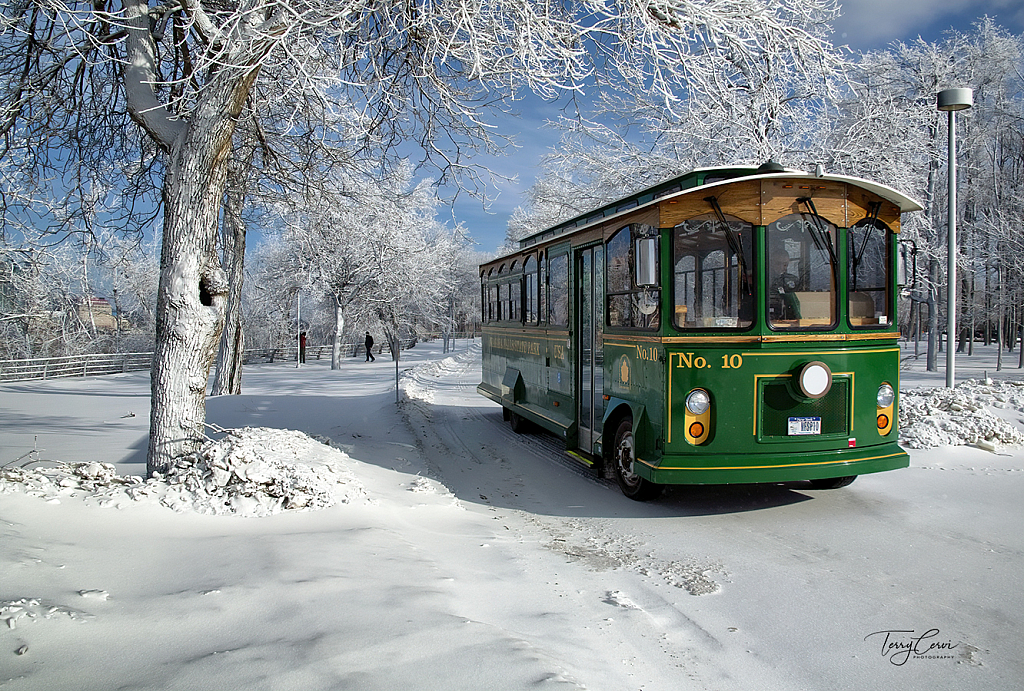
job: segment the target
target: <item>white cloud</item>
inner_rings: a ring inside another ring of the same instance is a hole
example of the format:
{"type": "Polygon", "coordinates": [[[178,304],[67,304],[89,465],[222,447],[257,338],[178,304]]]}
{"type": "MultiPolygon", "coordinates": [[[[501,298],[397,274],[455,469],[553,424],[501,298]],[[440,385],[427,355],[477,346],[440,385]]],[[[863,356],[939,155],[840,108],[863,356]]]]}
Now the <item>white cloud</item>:
{"type": "Polygon", "coordinates": [[[835,23],[834,43],[846,44],[857,50],[882,47],[895,40],[912,40],[920,35],[928,39],[938,38],[945,29],[969,30],[972,23],[983,15],[993,16],[1010,31],[1019,33],[1024,23],[1024,11],[1017,0],[841,0],[841,16],[835,23]]]}

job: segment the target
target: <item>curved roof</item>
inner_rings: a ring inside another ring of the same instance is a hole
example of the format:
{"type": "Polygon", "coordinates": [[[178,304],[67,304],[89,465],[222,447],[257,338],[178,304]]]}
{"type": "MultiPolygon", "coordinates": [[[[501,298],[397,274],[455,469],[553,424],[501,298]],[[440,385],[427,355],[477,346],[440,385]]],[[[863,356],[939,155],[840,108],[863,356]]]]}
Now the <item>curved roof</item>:
{"type": "Polygon", "coordinates": [[[699,189],[705,189],[730,183],[738,180],[787,178],[792,179],[821,180],[839,182],[855,185],[875,194],[899,207],[901,213],[913,212],[923,210],[923,206],[917,201],[893,188],[858,177],[830,174],[816,175],[796,170],[788,170],[784,172],[765,174],[756,174],[741,178],[735,178],[712,183],[700,187],[683,190],[679,194],[684,194],[699,189]]]}
{"type": "Polygon", "coordinates": [[[783,179],[811,180],[839,182],[854,185],[875,194],[897,206],[901,213],[923,210],[922,204],[890,187],[858,177],[832,174],[812,174],[805,171],[788,169],[778,172],[758,173],[758,168],[747,164],[698,168],[676,177],[665,180],[655,185],[625,196],[606,205],[579,215],[548,228],[520,239],[519,246],[523,248],[549,238],[587,226],[595,222],[602,222],[628,210],[616,211],[615,206],[631,200],[630,209],[640,208],[672,198],[731,184],[740,181],[783,179]],[[725,179],[700,185],[690,184],[680,184],[687,181],[696,182],[698,174],[706,174],[719,171],[726,175],[725,179]]]}

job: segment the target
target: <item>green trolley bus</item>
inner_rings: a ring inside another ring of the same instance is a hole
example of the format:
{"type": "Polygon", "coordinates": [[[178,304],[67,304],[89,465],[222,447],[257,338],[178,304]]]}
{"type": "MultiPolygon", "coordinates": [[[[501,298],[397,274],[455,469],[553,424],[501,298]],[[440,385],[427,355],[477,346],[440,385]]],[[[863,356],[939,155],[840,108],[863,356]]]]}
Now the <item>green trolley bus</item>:
{"type": "Polygon", "coordinates": [[[858,475],[906,467],[910,458],[897,444],[898,336],[896,321],[898,242],[901,213],[920,210],[920,204],[888,187],[852,177],[787,170],[771,162],[762,166],[697,169],[520,240],[520,250],[480,266],[484,329],[482,379],[477,392],[500,404],[516,432],[535,424],[564,438],[569,453],[617,482],[627,496],[639,500],[653,499],[668,484],[766,483],[805,480],[820,488],[843,487],[858,475]]]}

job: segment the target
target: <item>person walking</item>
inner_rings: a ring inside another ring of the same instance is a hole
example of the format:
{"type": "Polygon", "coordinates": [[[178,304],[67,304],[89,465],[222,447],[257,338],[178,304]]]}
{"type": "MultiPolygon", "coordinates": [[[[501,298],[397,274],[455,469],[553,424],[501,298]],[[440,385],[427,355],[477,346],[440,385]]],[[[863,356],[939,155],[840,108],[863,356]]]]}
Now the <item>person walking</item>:
{"type": "Polygon", "coordinates": [[[376,361],[372,353],[372,348],[374,344],[374,339],[367,330],[364,342],[366,354],[366,362],[376,361]]]}
{"type": "Polygon", "coordinates": [[[300,363],[306,363],[306,358],[307,336],[305,331],[301,331],[299,339],[300,353],[300,363]]]}

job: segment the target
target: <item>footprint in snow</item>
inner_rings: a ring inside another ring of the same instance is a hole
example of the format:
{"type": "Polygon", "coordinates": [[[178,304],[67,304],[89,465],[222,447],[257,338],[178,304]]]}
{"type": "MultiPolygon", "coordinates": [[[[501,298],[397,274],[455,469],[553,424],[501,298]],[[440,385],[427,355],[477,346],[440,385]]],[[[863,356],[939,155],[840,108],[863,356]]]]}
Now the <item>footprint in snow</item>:
{"type": "Polygon", "coordinates": [[[626,609],[632,609],[637,610],[642,609],[637,605],[622,592],[617,590],[615,591],[608,591],[602,601],[608,604],[626,609]]]}
{"type": "Polygon", "coordinates": [[[107,591],[96,589],[89,589],[87,590],[81,590],[77,593],[82,597],[88,599],[93,599],[106,601],[109,597],[109,593],[107,591]]]}

